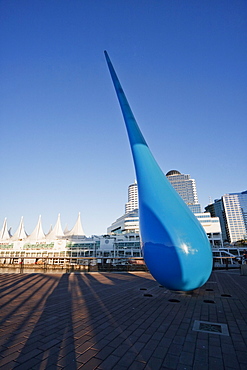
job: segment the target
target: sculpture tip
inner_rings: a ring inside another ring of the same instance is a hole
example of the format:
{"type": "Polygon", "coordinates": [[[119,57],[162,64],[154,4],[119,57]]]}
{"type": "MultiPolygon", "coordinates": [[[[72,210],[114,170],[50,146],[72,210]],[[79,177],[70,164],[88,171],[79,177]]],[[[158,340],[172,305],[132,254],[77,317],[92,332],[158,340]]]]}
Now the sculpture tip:
{"type": "Polygon", "coordinates": [[[110,59],[108,54],[106,50],[104,50],[104,54],[107,61],[110,59]]]}

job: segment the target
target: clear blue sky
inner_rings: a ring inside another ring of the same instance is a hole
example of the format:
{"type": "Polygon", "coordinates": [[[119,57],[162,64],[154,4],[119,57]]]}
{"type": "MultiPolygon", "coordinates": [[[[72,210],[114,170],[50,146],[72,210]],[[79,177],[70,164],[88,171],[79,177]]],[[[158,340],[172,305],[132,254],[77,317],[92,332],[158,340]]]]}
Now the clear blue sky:
{"type": "Polygon", "coordinates": [[[0,229],[5,216],[14,233],[23,215],[27,232],[31,233],[41,213],[44,231],[48,232],[50,225],[56,223],[57,213],[61,213],[62,226],[72,227],[80,210],[83,225],[86,235],[106,233],[106,228],[124,213],[124,205],[127,200],[127,187],[135,178],[131,155],[123,121],[104,58],[103,51],[107,49],[140,127],[156,159],[165,173],[174,168],[196,179],[199,200],[203,207],[209,203],[209,197],[216,199],[226,193],[247,190],[246,152],[247,124],[247,2],[236,0],[134,0],[0,0],[0,116],[1,184],[0,229]]]}

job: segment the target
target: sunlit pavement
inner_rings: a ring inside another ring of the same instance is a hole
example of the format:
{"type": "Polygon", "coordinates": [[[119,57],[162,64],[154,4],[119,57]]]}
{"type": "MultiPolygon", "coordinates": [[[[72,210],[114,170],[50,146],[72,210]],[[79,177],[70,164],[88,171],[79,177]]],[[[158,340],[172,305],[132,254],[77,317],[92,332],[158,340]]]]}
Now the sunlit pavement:
{"type": "Polygon", "coordinates": [[[137,273],[43,274],[0,274],[1,313],[0,338],[1,347],[0,369],[105,369],[156,369],[247,369],[247,276],[240,276],[240,271],[215,271],[208,282],[201,288],[187,294],[171,292],[162,287],[147,273],[141,272],[137,273]]]}

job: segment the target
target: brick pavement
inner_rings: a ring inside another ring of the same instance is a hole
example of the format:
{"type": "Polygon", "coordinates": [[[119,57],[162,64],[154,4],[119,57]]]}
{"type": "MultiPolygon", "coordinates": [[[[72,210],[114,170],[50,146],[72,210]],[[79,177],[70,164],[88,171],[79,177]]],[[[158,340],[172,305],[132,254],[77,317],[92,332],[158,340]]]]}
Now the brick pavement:
{"type": "Polygon", "coordinates": [[[0,343],[1,347],[0,362],[1,369],[38,369],[87,369],[116,370],[167,369],[201,370],[206,369],[247,369],[247,276],[240,276],[240,271],[215,271],[204,286],[189,294],[171,292],[162,287],[147,273],[140,272],[135,273],[47,274],[0,274],[1,313],[0,322],[0,343]],[[224,335],[193,330],[195,320],[228,325],[229,335],[224,335]]]}

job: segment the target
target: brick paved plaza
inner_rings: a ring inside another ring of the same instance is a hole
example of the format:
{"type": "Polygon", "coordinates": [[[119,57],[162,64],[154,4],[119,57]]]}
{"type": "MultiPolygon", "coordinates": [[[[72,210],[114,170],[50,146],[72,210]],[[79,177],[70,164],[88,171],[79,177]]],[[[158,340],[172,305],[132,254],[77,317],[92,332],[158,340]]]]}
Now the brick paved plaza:
{"type": "Polygon", "coordinates": [[[0,369],[102,369],[106,370],[113,369],[150,369],[154,370],[163,369],[247,369],[247,276],[240,276],[240,271],[214,271],[209,281],[201,288],[189,294],[171,292],[160,286],[149,274],[144,272],[130,273],[12,274],[1,274],[1,317],[0,336],[1,346],[0,369]],[[227,324],[229,335],[225,334],[225,328],[219,324],[227,324]],[[194,330],[197,322],[198,331],[194,330]]]}

